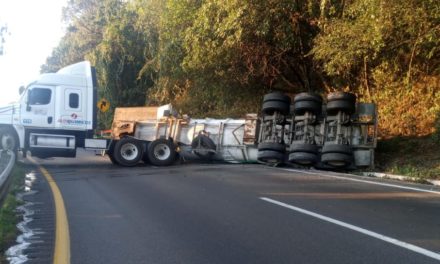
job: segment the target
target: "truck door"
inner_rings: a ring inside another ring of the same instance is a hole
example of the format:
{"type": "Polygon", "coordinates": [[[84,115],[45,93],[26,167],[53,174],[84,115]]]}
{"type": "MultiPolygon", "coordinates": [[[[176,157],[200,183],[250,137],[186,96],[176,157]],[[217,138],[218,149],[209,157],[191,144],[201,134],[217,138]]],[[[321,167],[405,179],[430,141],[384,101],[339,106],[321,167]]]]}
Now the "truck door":
{"type": "Polygon", "coordinates": [[[85,89],[82,87],[72,87],[59,86],[57,89],[57,102],[59,102],[59,106],[56,107],[55,114],[57,122],[55,127],[61,129],[76,130],[86,130],[87,122],[88,122],[86,114],[86,106],[84,98],[85,94],[85,89]]]}
{"type": "Polygon", "coordinates": [[[20,113],[21,115],[20,120],[23,125],[28,127],[49,128],[54,128],[56,120],[54,115],[55,95],[55,88],[51,86],[45,86],[40,85],[36,86],[31,86],[27,91],[21,104],[21,108],[20,113]]]}

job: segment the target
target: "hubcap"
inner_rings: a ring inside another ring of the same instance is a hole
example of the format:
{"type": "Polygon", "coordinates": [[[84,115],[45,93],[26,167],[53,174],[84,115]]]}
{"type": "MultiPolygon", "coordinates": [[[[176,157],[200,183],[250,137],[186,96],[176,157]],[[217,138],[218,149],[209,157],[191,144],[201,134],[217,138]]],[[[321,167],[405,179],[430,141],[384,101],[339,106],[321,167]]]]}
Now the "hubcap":
{"type": "Polygon", "coordinates": [[[159,160],[165,160],[169,158],[171,154],[171,151],[168,145],[164,144],[159,144],[155,146],[153,152],[154,156],[159,160]]]}
{"type": "Polygon", "coordinates": [[[125,143],[121,148],[121,156],[126,160],[130,161],[136,159],[137,155],[138,157],[139,152],[138,147],[131,143],[125,143]]]}

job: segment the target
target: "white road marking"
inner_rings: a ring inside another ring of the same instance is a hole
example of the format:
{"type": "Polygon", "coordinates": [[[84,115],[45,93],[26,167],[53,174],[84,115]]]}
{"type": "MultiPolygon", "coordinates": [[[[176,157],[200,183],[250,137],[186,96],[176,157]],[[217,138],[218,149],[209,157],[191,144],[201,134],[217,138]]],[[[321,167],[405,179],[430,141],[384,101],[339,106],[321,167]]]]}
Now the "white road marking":
{"type": "Polygon", "coordinates": [[[425,189],[414,187],[405,186],[394,184],[378,182],[365,180],[351,178],[347,177],[332,175],[325,174],[321,173],[317,173],[300,170],[290,169],[284,169],[282,170],[296,172],[307,174],[315,175],[319,176],[332,178],[346,180],[350,181],[359,182],[370,184],[383,186],[396,188],[410,190],[421,192],[432,193],[440,195],[440,191],[427,190],[425,189]]]}
{"type": "Polygon", "coordinates": [[[386,236],[380,234],[372,231],[367,230],[363,228],[352,225],[335,219],[294,206],[275,200],[268,198],[264,197],[260,197],[261,200],[290,209],[300,213],[308,215],[330,223],[332,223],[346,228],[381,240],[412,251],[429,257],[440,261],[440,254],[428,250],[405,242],[386,236]]]}

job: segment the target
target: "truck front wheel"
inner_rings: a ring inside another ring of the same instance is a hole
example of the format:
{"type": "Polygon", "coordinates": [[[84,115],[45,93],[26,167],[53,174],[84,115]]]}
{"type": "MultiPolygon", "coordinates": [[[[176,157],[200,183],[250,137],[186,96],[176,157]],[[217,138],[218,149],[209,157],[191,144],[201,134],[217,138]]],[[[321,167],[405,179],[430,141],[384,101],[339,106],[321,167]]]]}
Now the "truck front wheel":
{"type": "Polygon", "coordinates": [[[125,137],[118,141],[115,145],[113,152],[113,156],[115,160],[119,165],[129,167],[134,166],[139,163],[143,155],[142,144],[137,140],[129,137],[125,137]]]}
{"type": "Polygon", "coordinates": [[[1,128],[3,129],[0,129],[0,145],[1,149],[5,150],[9,150],[16,151],[18,147],[18,143],[14,132],[9,129],[5,128],[1,128]]]}

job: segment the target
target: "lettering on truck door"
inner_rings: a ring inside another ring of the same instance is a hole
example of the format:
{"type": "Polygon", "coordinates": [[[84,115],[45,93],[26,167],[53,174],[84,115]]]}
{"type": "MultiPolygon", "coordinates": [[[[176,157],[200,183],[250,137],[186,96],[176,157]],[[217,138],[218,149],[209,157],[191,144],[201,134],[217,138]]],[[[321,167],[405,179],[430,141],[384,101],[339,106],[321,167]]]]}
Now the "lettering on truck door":
{"type": "Polygon", "coordinates": [[[49,86],[45,86],[37,85],[29,88],[25,95],[25,103],[21,105],[20,118],[20,122],[24,125],[28,127],[32,127],[51,128],[55,127],[54,105],[55,103],[55,91],[54,87],[49,86]]]}
{"type": "Polygon", "coordinates": [[[86,111],[86,106],[84,102],[84,90],[79,88],[68,88],[62,87],[60,94],[64,95],[60,99],[62,104],[57,113],[56,126],[59,128],[73,130],[85,130],[87,125],[90,121],[87,120],[86,111]]]}

